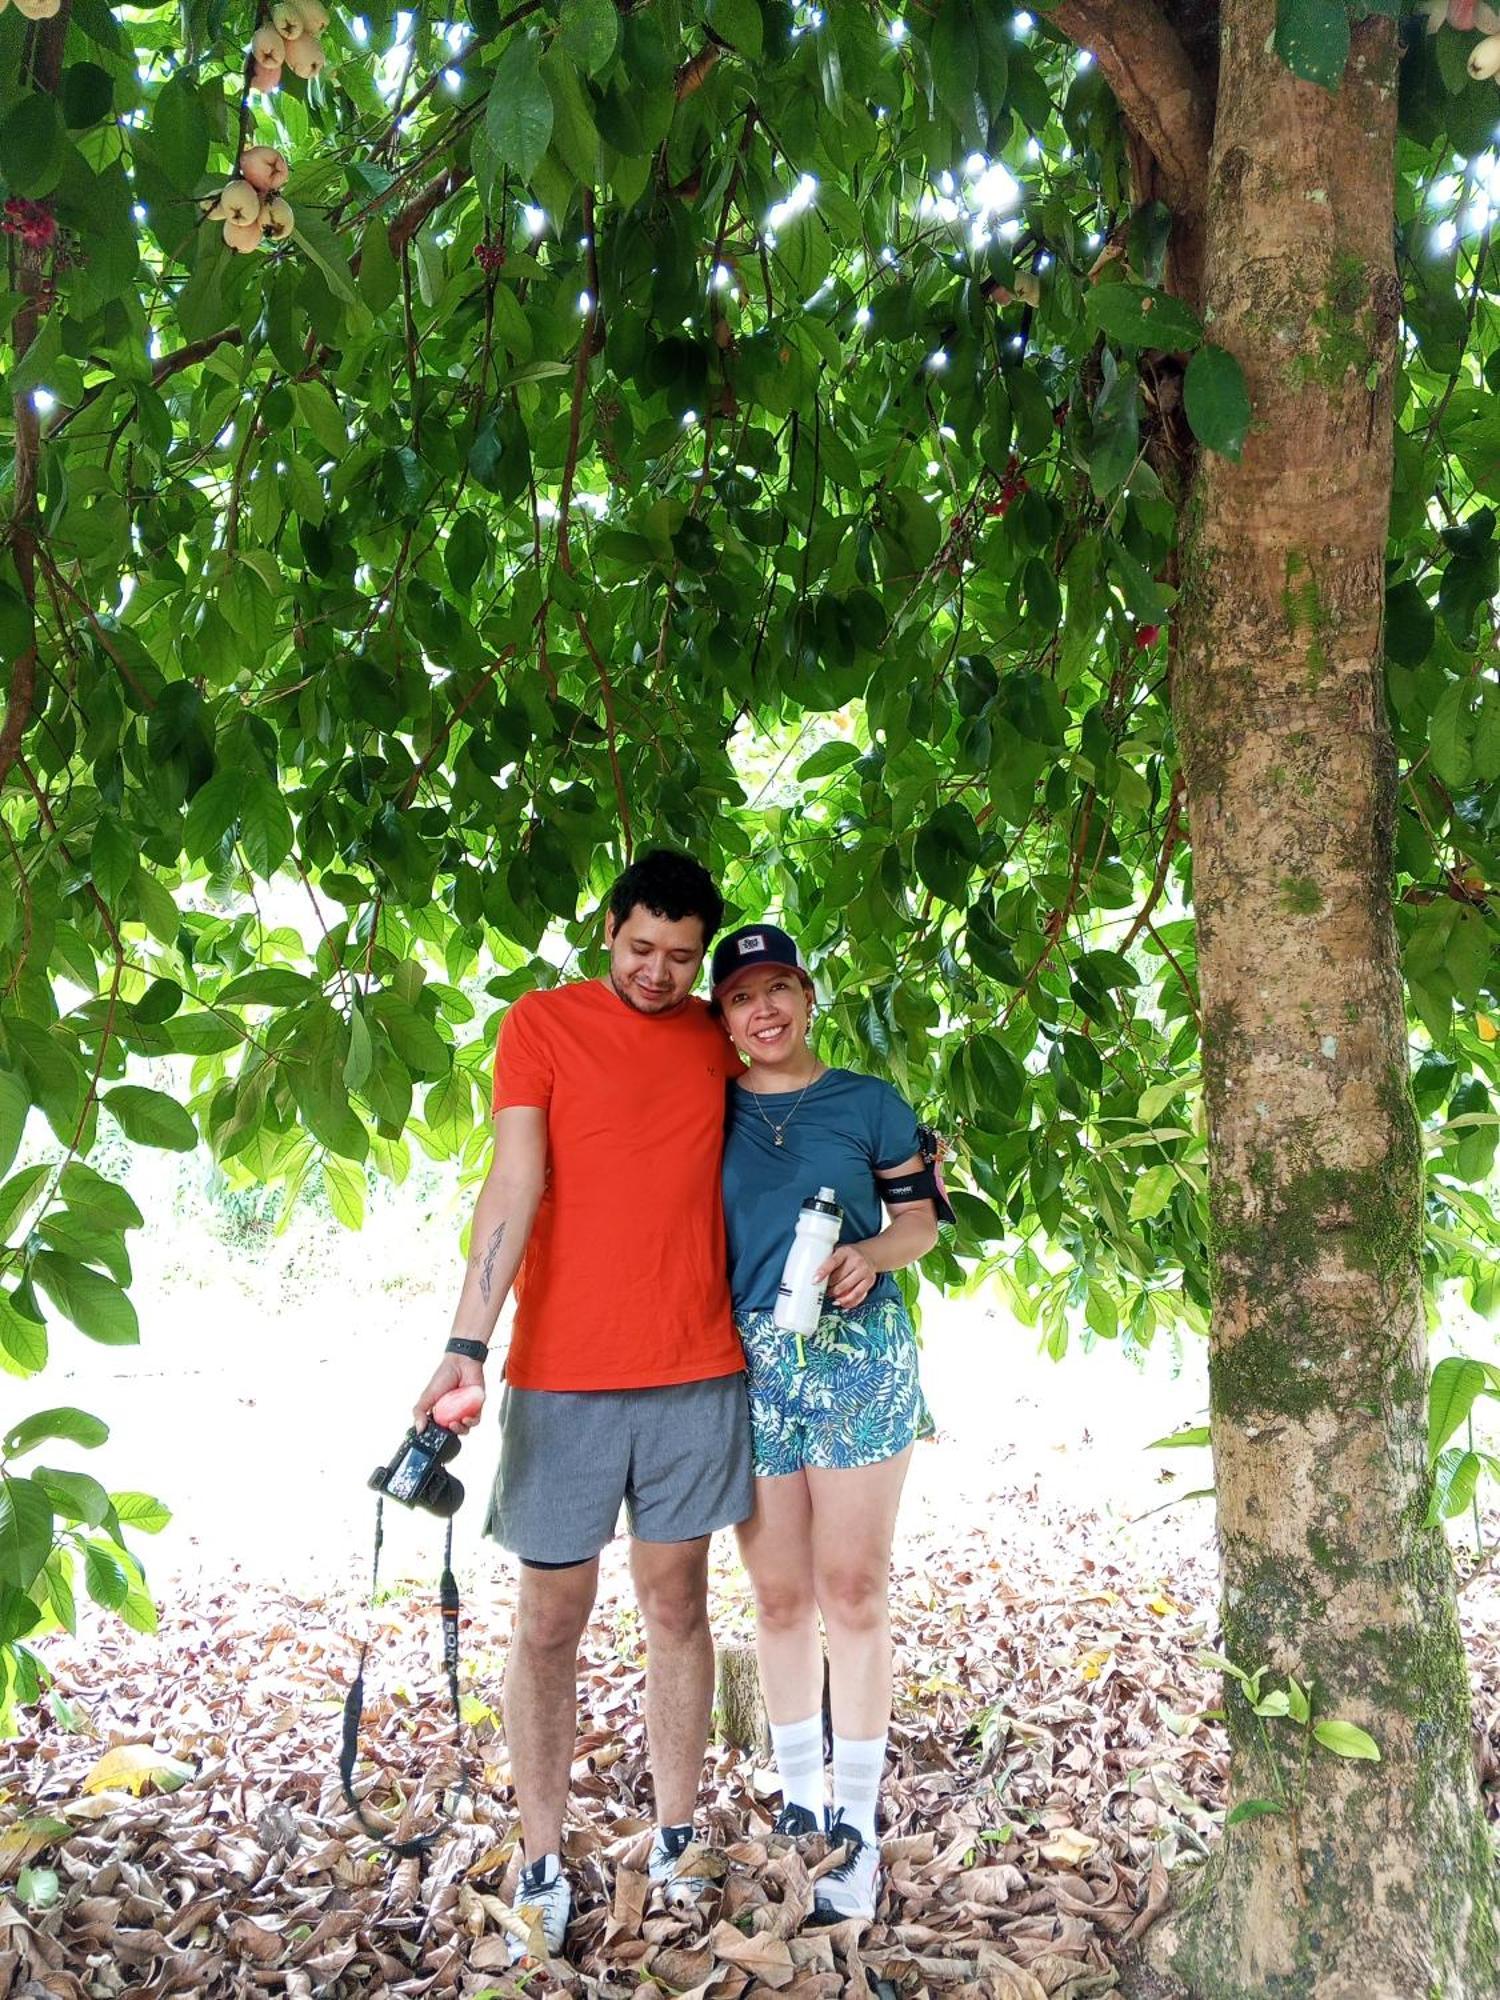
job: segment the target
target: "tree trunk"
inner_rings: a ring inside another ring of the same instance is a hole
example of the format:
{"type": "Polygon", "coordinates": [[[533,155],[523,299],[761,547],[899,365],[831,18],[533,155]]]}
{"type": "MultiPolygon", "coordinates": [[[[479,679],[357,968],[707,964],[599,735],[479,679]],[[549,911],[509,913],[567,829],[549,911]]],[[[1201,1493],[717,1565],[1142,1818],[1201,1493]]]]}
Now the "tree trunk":
{"type": "Polygon", "coordinates": [[[1276,0],[1225,0],[1208,210],[1206,301],[1210,337],[1238,356],[1251,387],[1255,422],[1241,464],[1205,452],[1184,519],[1173,702],[1188,785],[1209,1140],[1214,1288],[1211,1394],[1227,1657],[1274,1688],[1311,1687],[1314,1718],[1352,1720],[1380,1745],[1379,1763],[1335,1756],[1292,1719],[1257,1719],[1237,1684],[1225,1681],[1234,1800],[1281,1800],[1284,1809],[1231,1827],[1188,1908],[1161,1936],[1173,1969],[1202,2000],[1301,1995],[1328,2000],[1469,2000],[1495,1992],[1494,1872],[1471,1759],[1469,1690],[1450,1563],[1441,1531],[1427,1527],[1426,1360],[1420,1265],[1422,1174],[1391,893],[1396,764],[1382,704],[1381,622],[1393,431],[1391,379],[1401,297],[1393,266],[1396,32],[1388,20],[1358,24],[1347,78],[1335,94],[1293,79],[1271,48],[1276,0]]]}
{"type": "Polygon", "coordinates": [[[764,1762],[771,1754],[771,1739],[761,1691],[755,1649],[750,1645],[721,1645],[716,1648],[714,1724],[717,1739],[764,1762]]]}

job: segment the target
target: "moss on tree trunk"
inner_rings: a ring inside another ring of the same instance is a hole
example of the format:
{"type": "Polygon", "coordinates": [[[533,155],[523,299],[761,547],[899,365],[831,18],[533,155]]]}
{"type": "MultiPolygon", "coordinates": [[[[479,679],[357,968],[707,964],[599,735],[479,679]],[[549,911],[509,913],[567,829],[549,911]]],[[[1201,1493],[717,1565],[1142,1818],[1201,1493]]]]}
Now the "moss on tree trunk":
{"type": "Polygon", "coordinates": [[[1336,94],[1293,79],[1271,50],[1275,0],[1225,0],[1205,262],[1208,333],[1240,359],[1252,390],[1255,424],[1240,464],[1205,453],[1185,517],[1173,703],[1188,783],[1209,1129],[1214,1291],[1211,1390],[1228,1657],[1312,1687],[1315,1715],[1353,1720],[1380,1744],[1380,1763],[1335,1757],[1287,1719],[1259,1724],[1235,1686],[1225,1688],[1236,1800],[1290,1796],[1294,1809],[1233,1826],[1188,1908],[1163,1935],[1173,1968],[1202,1999],[1471,2000],[1495,1992],[1494,1869],[1472,1769],[1468,1686],[1450,1563],[1440,1532],[1428,1527],[1419,1136],[1407,1075],[1405,1015],[1391,896],[1396,767],[1382,701],[1381,624],[1392,441],[1391,379],[1400,297],[1392,259],[1396,36],[1390,21],[1358,25],[1348,75],[1336,94]]]}

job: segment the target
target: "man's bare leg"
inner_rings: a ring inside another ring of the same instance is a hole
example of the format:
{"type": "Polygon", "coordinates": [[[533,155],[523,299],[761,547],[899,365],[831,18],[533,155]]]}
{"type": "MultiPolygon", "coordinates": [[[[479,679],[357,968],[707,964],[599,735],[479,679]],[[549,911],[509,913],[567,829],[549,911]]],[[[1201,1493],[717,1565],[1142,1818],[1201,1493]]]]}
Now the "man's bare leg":
{"type": "Polygon", "coordinates": [[[691,1821],[701,1784],[713,1697],[714,1657],[707,1610],[708,1536],[680,1543],[631,1542],[631,1571],[647,1637],[646,1719],[658,1823],[667,1827],[691,1821]]]}
{"type": "Polygon", "coordinates": [[[577,1663],[579,1643],[595,1598],[598,1574],[598,1558],[565,1570],[521,1568],[519,1597],[504,1686],[504,1720],[527,1862],[559,1852],[577,1732],[577,1663]]]}

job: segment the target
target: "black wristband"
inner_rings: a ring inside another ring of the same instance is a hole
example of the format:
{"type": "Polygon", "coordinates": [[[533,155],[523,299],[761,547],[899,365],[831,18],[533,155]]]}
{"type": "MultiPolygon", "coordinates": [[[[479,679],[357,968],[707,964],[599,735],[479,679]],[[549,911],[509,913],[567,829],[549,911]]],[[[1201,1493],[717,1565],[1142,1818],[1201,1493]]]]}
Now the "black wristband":
{"type": "Polygon", "coordinates": [[[452,1337],[447,1341],[444,1352],[448,1354],[456,1355],[482,1363],[487,1359],[488,1347],[484,1342],[457,1337],[452,1337]]]}

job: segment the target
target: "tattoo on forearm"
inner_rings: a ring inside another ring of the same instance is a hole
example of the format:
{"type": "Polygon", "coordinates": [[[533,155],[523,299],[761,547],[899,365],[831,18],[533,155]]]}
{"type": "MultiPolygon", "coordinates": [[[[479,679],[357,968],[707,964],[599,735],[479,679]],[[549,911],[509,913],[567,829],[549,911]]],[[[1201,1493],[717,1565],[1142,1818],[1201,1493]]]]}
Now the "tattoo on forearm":
{"type": "Polygon", "coordinates": [[[506,1229],[506,1222],[501,1222],[494,1230],[485,1248],[480,1276],[481,1299],[488,1305],[492,1294],[494,1266],[506,1229]]]}

